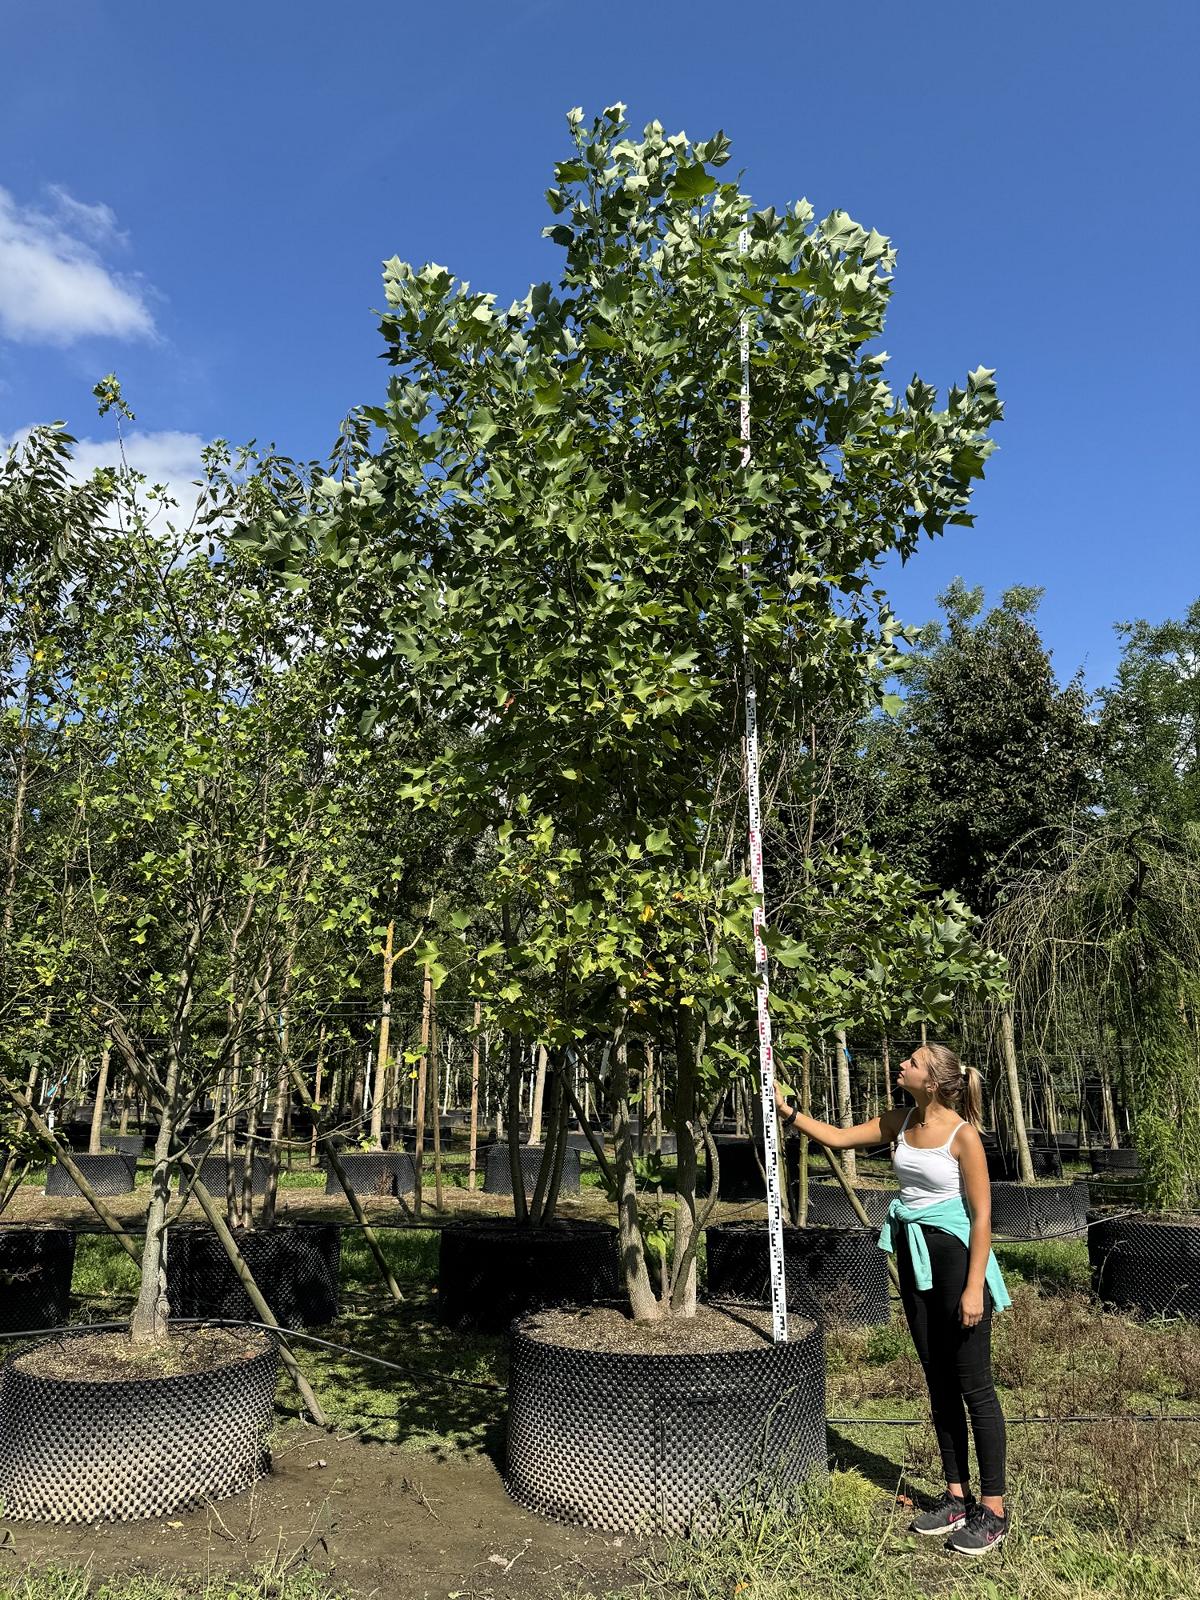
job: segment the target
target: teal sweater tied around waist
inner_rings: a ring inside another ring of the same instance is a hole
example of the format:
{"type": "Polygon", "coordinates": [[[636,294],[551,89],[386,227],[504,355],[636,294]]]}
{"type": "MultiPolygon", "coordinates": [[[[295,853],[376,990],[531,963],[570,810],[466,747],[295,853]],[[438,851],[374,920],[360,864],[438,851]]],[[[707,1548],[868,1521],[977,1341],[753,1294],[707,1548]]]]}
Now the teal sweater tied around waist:
{"type": "MultiPolygon", "coordinates": [[[[898,1225],[903,1227],[913,1268],[915,1284],[918,1290],[928,1290],[933,1286],[928,1248],[922,1224],[934,1227],[959,1239],[969,1248],[971,1223],[966,1207],[961,1197],[955,1197],[924,1208],[905,1207],[898,1197],[892,1201],[878,1239],[879,1248],[890,1254],[894,1251],[893,1230],[898,1225]]],[[[1012,1304],[993,1251],[989,1250],[985,1279],[996,1313],[1012,1304]]]]}

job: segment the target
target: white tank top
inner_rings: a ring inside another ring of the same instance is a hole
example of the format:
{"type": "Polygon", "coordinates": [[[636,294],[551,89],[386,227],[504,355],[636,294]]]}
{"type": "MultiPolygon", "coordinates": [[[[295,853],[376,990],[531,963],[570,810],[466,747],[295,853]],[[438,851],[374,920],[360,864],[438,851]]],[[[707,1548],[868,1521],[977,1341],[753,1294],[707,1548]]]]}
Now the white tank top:
{"type": "Polygon", "coordinates": [[[912,1114],[910,1110],[898,1135],[892,1154],[894,1168],[900,1183],[900,1200],[904,1206],[920,1210],[954,1198],[966,1198],[960,1164],[950,1150],[963,1120],[958,1122],[943,1145],[928,1149],[913,1148],[905,1139],[905,1132],[912,1114]]]}

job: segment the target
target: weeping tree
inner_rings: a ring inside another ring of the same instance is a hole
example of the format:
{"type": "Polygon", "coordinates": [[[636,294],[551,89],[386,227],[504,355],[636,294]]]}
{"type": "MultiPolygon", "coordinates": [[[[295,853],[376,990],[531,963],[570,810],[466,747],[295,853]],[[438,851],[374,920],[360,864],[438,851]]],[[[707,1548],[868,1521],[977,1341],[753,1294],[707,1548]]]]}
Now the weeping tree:
{"type": "MultiPolygon", "coordinates": [[[[813,856],[776,913],[779,971],[776,1007],[781,1019],[780,1046],[792,1065],[790,1076],[802,1110],[810,1109],[809,1058],[830,1037],[862,1029],[879,1035],[910,1030],[919,1023],[953,1027],[964,1010],[1008,997],[1004,959],[979,940],[979,920],[955,892],[932,890],[864,844],[848,845],[813,856]]],[[[790,1196],[793,1221],[803,1221],[806,1201],[806,1140],[802,1148],[800,1189],[790,1196]]]]}
{"type": "MultiPolygon", "coordinates": [[[[241,535],[302,584],[325,586],[343,634],[359,647],[348,668],[372,728],[409,716],[436,730],[441,753],[410,773],[409,800],[497,843],[491,894],[502,930],[488,946],[462,950],[490,1024],[564,1054],[587,1041],[608,1044],[623,1262],[636,1315],[687,1313],[695,1307],[696,1155],[709,1105],[744,1061],[753,1024],[752,891],[744,872],[740,761],[746,660],[756,668],[759,717],[773,729],[797,726],[814,694],[856,703],[892,660],[900,628],[872,574],[887,555],[912,556],[922,538],[971,521],[967,507],[1001,409],[990,370],[977,369],[942,404],[920,379],[894,395],[878,351],[895,259],[889,241],[838,211],[818,222],[807,203],[762,211],[719,173],[730,153],[722,133],[699,143],[651,124],[636,138],[616,105],[593,120],[569,113],[570,151],[556,166],[546,235],[564,252],[561,273],[506,308],[440,266],[387,263],[382,329],[393,374],[384,403],[361,413],[380,441],[323,483],[305,518],[248,524],[241,535]],[[635,1037],[659,1044],[671,1071],[679,1158],[673,1278],[662,1295],[651,1292],[637,1216],[628,1047],[635,1037]],[[741,456],[739,326],[746,322],[752,462],[741,456]]],[[[448,941],[417,955],[448,964],[448,941]]]]}
{"type": "Polygon", "coordinates": [[[1195,1207],[1200,1189],[1200,850],[1190,830],[1169,834],[1151,824],[1111,816],[1063,837],[1046,869],[1021,878],[990,921],[989,934],[1009,958],[1016,1010],[1028,1035],[1058,1043],[1078,1037],[1081,1026],[1090,1025],[1099,1046],[1113,1049],[1118,1085],[1131,1112],[1150,1203],[1164,1210],[1195,1207]]]}

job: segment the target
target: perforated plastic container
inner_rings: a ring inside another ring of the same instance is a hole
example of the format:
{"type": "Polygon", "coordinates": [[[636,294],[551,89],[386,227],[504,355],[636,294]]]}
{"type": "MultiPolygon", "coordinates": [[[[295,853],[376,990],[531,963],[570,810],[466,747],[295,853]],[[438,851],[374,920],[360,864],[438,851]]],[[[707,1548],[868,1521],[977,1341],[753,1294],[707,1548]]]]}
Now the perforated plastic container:
{"type": "Polygon", "coordinates": [[[560,1521],[613,1531],[684,1532],[714,1522],[721,1505],[757,1488],[785,1490],[826,1465],[824,1350],[820,1325],[793,1317],[789,1342],[702,1354],[635,1354],[567,1348],[540,1333],[536,1314],[513,1326],[510,1351],[507,1487],[515,1499],[531,1511],[560,1521]]]}
{"type": "MultiPolygon", "coordinates": [[[[162,1516],[237,1493],[268,1471],[278,1359],[275,1341],[262,1335],[240,1334],[240,1344],[250,1343],[256,1353],[196,1374],[117,1381],[37,1376],[22,1369],[29,1351],[8,1357],[0,1386],[0,1493],[6,1518],[67,1523],[130,1520],[162,1516]]],[[[88,1336],[86,1328],[63,1333],[64,1341],[88,1336]]]]}
{"type": "MultiPolygon", "coordinates": [[[[507,1143],[493,1145],[488,1151],[483,1184],[485,1192],[511,1195],[513,1191],[509,1148],[507,1143]]],[[[527,1196],[532,1196],[537,1184],[545,1146],[522,1146],[520,1153],[520,1163],[527,1196]]],[[[559,1194],[578,1194],[580,1190],[580,1153],[578,1149],[566,1148],[564,1152],[559,1194]]]]}
{"type": "MultiPolygon", "coordinates": [[[[131,1192],[135,1188],[136,1159],[131,1155],[109,1153],[93,1155],[81,1153],[73,1155],[73,1161],[84,1178],[99,1196],[108,1197],[131,1192]]],[[[55,1160],[48,1169],[45,1190],[46,1196],[65,1197],[81,1197],[81,1192],[64,1166],[55,1160]]]]}
{"type": "MultiPolygon", "coordinates": [[[[295,1223],[268,1229],[232,1229],[239,1249],[259,1289],[282,1327],[319,1326],[336,1320],[339,1308],[339,1271],[342,1228],[337,1223],[295,1223]]],[[[167,1258],[167,1295],[174,1316],[259,1319],[215,1231],[200,1224],[174,1224],[169,1231],[167,1258]]]]}
{"type": "MultiPolygon", "coordinates": [[[[385,1152],[339,1152],[342,1165],[352,1189],[358,1198],[391,1197],[415,1192],[415,1164],[413,1156],[403,1151],[394,1150],[385,1152]]],[[[338,1176],[331,1166],[327,1166],[325,1193],[331,1195],[343,1195],[343,1189],[338,1176]]]]}
{"type": "Polygon", "coordinates": [[[1103,1300],[1116,1308],[1145,1316],[1177,1316],[1200,1322],[1200,1219],[1161,1220],[1144,1217],[1100,1217],[1096,1217],[1087,1237],[1094,1292],[1103,1300]]]}
{"type": "Polygon", "coordinates": [[[56,1327],[67,1320],[76,1243],[74,1231],[19,1224],[0,1225],[0,1331],[15,1332],[56,1327]]]}
{"type": "MultiPolygon", "coordinates": [[[[806,1317],[855,1325],[879,1325],[889,1320],[889,1281],[885,1253],[879,1248],[876,1228],[807,1226],[784,1228],[784,1263],[789,1308],[806,1317]]],[[[715,1299],[762,1303],[770,1298],[769,1238],[765,1222],[738,1222],[709,1226],[706,1231],[708,1293],[715,1299]]]]}
{"type": "Polygon", "coordinates": [[[991,1184],[992,1230],[995,1236],[1025,1241],[1081,1236],[1086,1232],[1089,1201],[1088,1185],[1082,1181],[1064,1185],[1024,1185],[1016,1183],[995,1183],[991,1184]]]}
{"type": "Polygon", "coordinates": [[[440,1231],[438,1316],[444,1324],[465,1330],[503,1331],[514,1318],[540,1306],[568,1303],[587,1304],[616,1297],[620,1291],[616,1229],[600,1222],[558,1220],[539,1228],[521,1227],[502,1218],[450,1223],[440,1231]]]}

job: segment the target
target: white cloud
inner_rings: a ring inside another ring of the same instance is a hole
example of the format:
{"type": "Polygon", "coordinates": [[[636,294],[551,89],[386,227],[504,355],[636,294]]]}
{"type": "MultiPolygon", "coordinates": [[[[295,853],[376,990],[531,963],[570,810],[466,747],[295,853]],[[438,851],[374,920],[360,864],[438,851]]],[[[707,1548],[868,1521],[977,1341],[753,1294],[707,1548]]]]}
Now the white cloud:
{"type": "MultiPolygon", "coordinates": [[[[194,513],[199,492],[194,481],[202,476],[201,453],[207,443],[199,434],[174,430],[151,432],[136,430],[125,436],[125,458],[131,469],[145,476],[145,491],[162,484],[168,497],[176,501],[179,509],[162,510],[164,520],[177,527],[185,527],[194,513]]],[[[81,437],[73,448],[73,476],[81,482],[98,468],[120,466],[120,449],[116,439],[100,440],[81,437]]],[[[21,443],[31,430],[24,428],[9,436],[0,435],[0,454],[10,446],[21,443]]],[[[147,511],[153,511],[158,503],[145,500],[147,511]]]]}
{"type": "Polygon", "coordinates": [[[117,338],[149,338],[156,331],[143,286],[107,266],[100,252],[125,245],[112,210],[104,204],[90,205],[76,200],[60,187],[50,189],[51,210],[20,206],[8,191],[0,187],[0,336],[22,343],[68,345],[85,336],[104,335],[117,338]]]}

